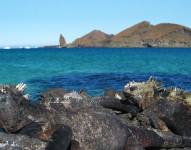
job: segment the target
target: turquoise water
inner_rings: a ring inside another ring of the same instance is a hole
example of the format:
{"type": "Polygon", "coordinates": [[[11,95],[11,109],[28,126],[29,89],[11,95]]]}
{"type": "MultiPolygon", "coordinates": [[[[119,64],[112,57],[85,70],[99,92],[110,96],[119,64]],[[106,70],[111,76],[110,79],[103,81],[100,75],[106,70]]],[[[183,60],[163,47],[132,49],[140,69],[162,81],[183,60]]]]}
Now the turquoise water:
{"type": "Polygon", "coordinates": [[[32,49],[28,50],[24,49],[0,50],[0,83],[8,83],[15,84],[21,82],[27,83],[28,87],[28,92],[33,96],[37,96],[42,91],[54,87],[63,87],[67,89],[71,89],[78,90],[83,88],[93,95],[103,93],[104,89],[112,88],[117,89],[121,89],[125,83],[131,80],[142,81],[148,79],[151,75],[156,77],[164,82],[165,86],[175,86],[183,88],[187,90],[191,90],[191,49],[101,49],[87,49],[32,49]]]}

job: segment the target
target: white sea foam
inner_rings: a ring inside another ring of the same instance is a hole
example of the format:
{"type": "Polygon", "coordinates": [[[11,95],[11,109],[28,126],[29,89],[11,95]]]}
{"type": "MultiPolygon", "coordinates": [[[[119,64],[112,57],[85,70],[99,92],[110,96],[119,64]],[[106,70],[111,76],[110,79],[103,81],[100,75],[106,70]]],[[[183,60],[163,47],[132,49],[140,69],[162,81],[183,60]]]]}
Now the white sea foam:
{"type": "Polygon", "coordinates": [[[30,46],[26,46],[26,47],[23,48],[25,49],[31,49],[31,47],[30,46]]]}
{"type": "Polygon", "coordinates": [[[12,48],[8,46],[7,46],[2,49],[7,49],[7,50],[12,48]]]}

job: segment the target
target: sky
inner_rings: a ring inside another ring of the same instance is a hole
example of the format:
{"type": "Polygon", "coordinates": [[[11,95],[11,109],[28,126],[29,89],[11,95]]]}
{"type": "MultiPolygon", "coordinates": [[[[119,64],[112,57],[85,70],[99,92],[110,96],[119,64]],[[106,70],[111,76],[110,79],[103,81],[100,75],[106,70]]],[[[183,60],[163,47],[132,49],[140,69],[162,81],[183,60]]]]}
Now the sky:
{"type": "Polygon", "coordinates": [[[75,39],[95,29],[98,29],[111,34],[115,34],[135,24],[144,20],[148,21],[154,24],[165,22],[181,24],[186,26],[191,27],[191,0],[0,0],[0,46],[30,46],[53,45],[58,44],[58,39],[61,32],[69,43],[75,39]]]}

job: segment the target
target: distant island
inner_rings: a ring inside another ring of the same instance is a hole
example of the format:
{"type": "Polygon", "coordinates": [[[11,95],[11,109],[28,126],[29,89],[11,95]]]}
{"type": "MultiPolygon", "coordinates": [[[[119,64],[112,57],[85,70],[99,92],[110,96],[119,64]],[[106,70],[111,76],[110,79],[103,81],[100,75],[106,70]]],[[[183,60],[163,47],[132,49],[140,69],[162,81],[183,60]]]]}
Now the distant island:
{"type": "Polygon", "coordinates": [[[187,27],[181,25],[169,23],[163,23],[155,25],[153,25],[146,21],[137,24],[131,27],[124,30],[116,35],[110,34],[105,33],[99,30],[95,30],[89,33],[84,36],[77,39],[71,43],[66,43],[66,41],[63,35],[62,34],[60,35],[59,44],[57,47],[66,48],[83,48],[87,47],[98,48],[104,47],[113,48],[131,48],[136,47],[140,48],[149,47],[171,47],[169,48],[178,47],[191,47],[191,28],[187,27]]]}

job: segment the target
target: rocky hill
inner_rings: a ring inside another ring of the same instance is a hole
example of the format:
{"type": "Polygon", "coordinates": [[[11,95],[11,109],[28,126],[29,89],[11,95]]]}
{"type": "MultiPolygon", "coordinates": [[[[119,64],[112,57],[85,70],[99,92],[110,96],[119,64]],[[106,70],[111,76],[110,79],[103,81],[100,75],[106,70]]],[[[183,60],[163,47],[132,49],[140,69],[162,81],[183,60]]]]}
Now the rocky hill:
{"type": "Polygon", "coordinates": [[[91,32],[82,37],[75,40],[70,46],[73,47],[105,47],[108,42],[110,42],[110,40],[113,36],[114,35],[110,35],[98,30],[95,30],[91,32]]]}
{"type": "Polygon", "coordinates": [[[191,47],[191,29],[187,27],[181,25],[166,23],[159,24],[157,25],[153,25],[146,21],[137,24],[131,27],[126,29],[119,33],[115,35],[110,35],[98,30],[95,30],[89,33],[82,37],[77,39],[73,42],[70,44],[66,46],[69,47],[191,47]]]}

